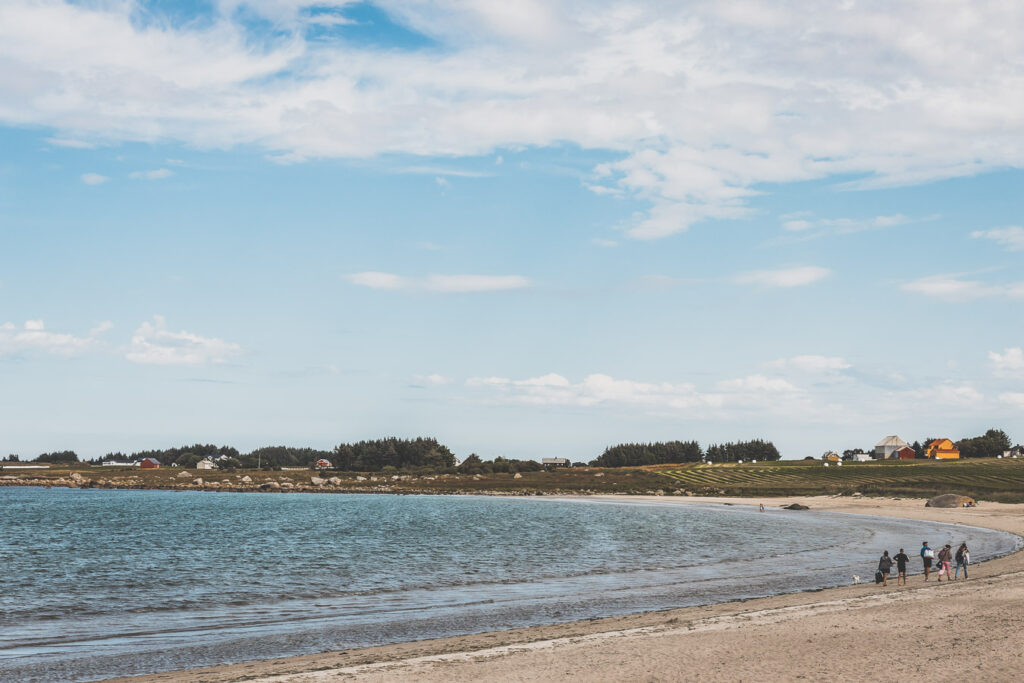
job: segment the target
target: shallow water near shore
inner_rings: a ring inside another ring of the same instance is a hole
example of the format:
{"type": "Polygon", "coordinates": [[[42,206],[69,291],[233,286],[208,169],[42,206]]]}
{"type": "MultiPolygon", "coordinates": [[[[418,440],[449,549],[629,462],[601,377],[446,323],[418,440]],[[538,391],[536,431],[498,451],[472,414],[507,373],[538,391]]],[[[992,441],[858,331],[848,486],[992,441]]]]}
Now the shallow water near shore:
{"type": "Polygon", "coordinates": [[[363,495],[272,494],[0,488],[0,560],[6,585],[0,596],[0,680],[79,681],[293,655],[694,605],[846,584],[855,573],[870,581],[881,550],[907,549],[913,572],[921,569],[917,551],[923,539],[935,545],[968,541],[975,561],[1017,549],[1016,536],[976,528],[907,520],[771,509],[764,513],[748,507],[577,499],[363,495]]]}

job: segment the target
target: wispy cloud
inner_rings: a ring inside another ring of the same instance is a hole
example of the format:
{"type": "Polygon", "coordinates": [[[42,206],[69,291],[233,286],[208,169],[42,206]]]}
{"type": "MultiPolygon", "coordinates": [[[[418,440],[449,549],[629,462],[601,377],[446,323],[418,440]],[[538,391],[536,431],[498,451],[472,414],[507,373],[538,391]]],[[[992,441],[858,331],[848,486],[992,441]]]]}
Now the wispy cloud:
{"type": "Polygon", "coordinates": [[[423,291],[443,293],[458,293],[491,292],[521,289],[531,286],[528,278],[517,275],[430,275],[425,278],[412,278],[384,272],[363,272],[346,275],[346,279],[353,284],[376,289],[390,290],[423,291]]]}
{"type": "Polygon", "coordinates": [[[174,172],[169,169],[163,168],[148,170],[136,171],[129,174],[129,177],[133,179],[157,180],[169,178],[174,175],[174,172]]]}
{"type": "Polygon", "coordinates": [[[839,234],[848,234],[872,230],[878,230],[926,221],[934,220],[937,216],[930,216],[922,218],[913,218],[902,214],[882,215],[866,218],[813,218],[804,213],[794,217],[782,216],[782,226],[785,231],[802,233],[811,232],[839,234]]]}
{"type": "Polygon", "coordinates": [[[851,368],[851,364],[842,357],[834,357],[819,355],[802,355],[789,358],[775,360],[767,364],[769,367],[781,370],[794,370],[799,372],[812,374],[840,372],[851,368]]]}
{"type": "Polygon", "coordinates": [[[813,266],[796,267],[770,270],[759,270],[742,273],[735,277],[736,283],[778,288],[788,288],[808,285],[823,279],[832,273],[828,268],[813,266]]]}
{"type": "Polygon", "coordinates": [[[417,384],[427,386],[442,386],[450,384],[453,380],[449,377],[437,373],[424,375],[420,374],[414,375],[414,380],[417,384]]]}
{"type": "Polygon", "coordinates": [[[211,363],[222,363],[239,353],[241,349],[240,345],[215,338],[204,337],[183,330],[175,332],[167,329],[166,322],[162,316],[154,315],[152,321],[142,322],[132,337],[130,347],[125,357],[131,362],[143,364],[166,365],[201,365],[211,363]]]}
{"type": "Polygon", "coordinates": [[[88,185],[99,185],[105,183],[111,179],[107,176],[91,172],[80,175],[80,178],[82,182],[88,185]]]}
{"type": "Polygon", "coordinates": [[[1011,347],[1006,349],[1001,353],[993,351],[988,352],[988,358],[992,365],[994,374],[1001,377],[1024,377],[1024,350],[1020,347],[1011,347]]]}
{"type": "Polygon", "coordinates": [[[989,284],[976,280],[968,280],[959,275],[936,275],[921,278],[901,285],[902,290],[952,302],[960,302],[989,297],[1024,298],[1024,281],[1005,284],[989,284]]]}
{"type": "Polygon", "coordinates": [[[1024,227],[1018,226],[1011,226],[971,232],[971,237],[992,240],[1003,246],[1008,251],[1019,251],[1024,250],[1024,227]]]}
{"type": "Polygon", "coordinates": [[[10,322],[0,324],[0,356],[6,356],[29,352],[35,352],[49,355],[66,356],[75,356],[98,347],[99,343],[97,337],[111,327],[110,323],[101,323],[95,327],[85,336],[78,336],[68,333],[60,333],[47,330],[42,320],[28,320],[20,327],[10,322]]]}
{"type": "Polygon", "coordinates": [[[59,140],[76,136],[114,141],[170,140],[207,148],[257,145],[284,162],[320,158],[364,158],[391,154],[478,158],[501,150],[569,144],[587,150],[613,150],[623,158],[598,167],[594,191],[620,193],[648,205],[623,227],[632,238],[653,239],[678,233],[701,221],[749,216],[749,199],[775,184],[854,175],[857,188],[919,183],[1023,165],[1024,94],[1018,69],[1007,66],[1015,47],[1005,28],[1024,24],[1024,8],[1017,3],[973,3],[970,21],[952,21],[926,3],[875,4],[869,12],[843,3],[820,3],[812,13],[793,4],[631,3],[627,13],[614,3],[412,3],[382,0],[381,6],[396,23],[445,47],[432,53],[325,41],[309,35],[309,24],[348,24],[344,15],[312,13],[308,2],[246,2],[247,13],[219,12],[210,22],[139,22],[132,2],[75,3],[7,0],[0,5],[0,41],[7,72],[33,76],[2,86],[0,120],[11,125],[51,127],[59,140]],[[255,40],[252,16],[264,16],[277,28],[274,38],[255,40]],[[915,26],[913,41],[891,26],[915,26]],[[723,53],[721,45],[743,45],[723,53]]]}
{"type": "Polygon", "coordinates": [[[96,148],[96,144],[91,142],[76,139],[68,138],[51,137],[44,140],[49,144],[60,147],[75,149],[92,149],[96,148]]]}

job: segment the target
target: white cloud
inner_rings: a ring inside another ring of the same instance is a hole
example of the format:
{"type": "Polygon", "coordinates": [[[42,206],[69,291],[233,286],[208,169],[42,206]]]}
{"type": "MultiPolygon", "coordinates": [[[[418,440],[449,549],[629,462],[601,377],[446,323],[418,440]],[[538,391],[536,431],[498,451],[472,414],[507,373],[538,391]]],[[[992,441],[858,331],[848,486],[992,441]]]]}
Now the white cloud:
{"type": "Polygon", "coordinates": [[[55,146],[74,149],[93,149],[97,146],[93,143],[76,139],[51,137],[44,140],[48,143],[55,146]]]}
{"type": "Polygon", "coordinates": [[[205,338],[190,332],[182,331],[174,332],[167,329],[165,319],[161,316],[155,315],[152,322],[143,322],[132,336],[130,348],[125,357],[132,362],[143,364],[170,365],[201,365],[209,363],[221,363],[238,354],[241,349],[239,345],[216,338],[205,338]]]}
{"type": "Polygon", "coordinates": [[[851,364],[841,357],[831,357],[819,355],[803,355],[790,358],[776,360],[768,363],[769,367],[783,370],[788,369],[810,374],[822,374],[839,372],[851,368],[851,364]]]}
{"type": "Polygon", "coordinates": [[[397,290],[406,288],[408,285],[406,278],[393,274],[381,272],[373,272],[371,271],[346,275],[345,278],[354,284],[375,289],[397,290]]]}
{"type": "Polygon", "coordinates": [[[1000,394],[998,397],[999,401],[1018,409],[1024,410],[1024,393],[1014,392],[1006,392],[1000,394]]]}
{"type": "Polygon", "coordinates": [[[154,180],[165,179],[174,175],[174,171],[164,168],[150,170],[133,172],[129,174],[129,178],[136,179],[154,180]]]}
{"type": "Polygon", "coordinates": [[[992,240],[1000,244],[1008,251],[1019,251],[1024,250],[1024,227],[1018,226],[1010,226],[1008,227],[985,230],[975,231],[971,233],[971,238],[979,238],[992,240]]]}
{"type": "Polygon", "coordinates": [[[497,276],[489,275],[430,275],[422,279],[409,278],[390,273],[376,272],[365,272],[346,275],[346,279],[357,285],[377,289],[393,290],[424,291],[443,293],[465,293],[503,291],[521,289],[531,286],[529,279],[518,275],[497,276]]]}
{"type": "Polygon", "coordinates": [[[724,380],[718,383],[718,387],[724,390],[746,392],[795,392],[799,390],[791,382],[781,378],[772,378],[759,374],[736,379],[724,380]]]}
{"type": "Polygon", "coordinates": [[[345,23],[341,14],[314,14],[315,0],[220,0],[214,20],[201,22],[138,21],[135,2],[70,3],[57,0],[7,0],[0,5],[0,123],[52,128],[57,140],[73,136],[110,142],[172,140],[207,149],[256,144],[282,160],[403,154],[458,157],[495,154],[498,150],[564,144],[610,152],[619,158],[597,169],[598,185],[650,202],[624,229],[634,238],[651,239],[677,233],[700,221],[748,216],[748,199],[773,184],[832,177],[859,177],[854,186],[868,187],[927,182],[1024,164],[1024,73],[1018,67],[1014,27],[1024,25],[1024,4],[953,1],[940,12],[923,0],[898,3],[713,3],[610,2],[574,3],[381,0],[377,5],[393,20],[443,46],[429,51],[382,49],[305,35],[309,23],[345,23]],[[275,39],[250,34],[246,18],[252,12],[268,18],[278,30],[275,39]]]}
{"type": "Polygon", "coordinates": [[[75,356],[97,347],[98,343],[95,336],[105,330],[96,328],[86,336],[77,336],[67,333],[57,333],[46,330],[44,322],[40,320],[30,320],[25,322],[20,329],[11,322],[0,324],[0,356],[32,352],[62,356],[75,356]]]}
{"type": "Polygon", "coordinates": [[[975,280],[967,280],[958,275],[937,275],[922,278],[900,285],[903,290],[953,302],[968,301],[988,297],[1024,298],[1024,282],[1017,282],[991,285],[975,280]]]}
{"type": "Polygon", "coordinates": [[[86,173],[79,176],[82,182],[88,185],[97,185],[102,184],[110,180],[110,177],[95,173],[86,173]]]}
{"type": "Polygon", "coordinates": [[[933,220],[933,216],[915,219],[902,214],[882,215],[862,219],[844,218],[833,219],[789,218],[783,217],[782,228],[790,232],[804,232],[812,230],[837,234],[847,234],[871,230],[877,230],[919,222],[925,220],[933,220]]]}
{"type": "Polygon", "coordinates": [[[429,275],[423,287],[429,291],[450,293],[459,292],[482,292],[512,290],[525,288],[530,285],[529,279],[517,275],[501,276],[479,275],[429,275]]]}
{"type": "Polygon", "coordinates": [[[992,351],[988,352],[988,357],[993,367],[993,372],[998,376],[1015,377],[1024,375],[1024,349],[1017,347],[1005,348],[1002,354],[992,351]]]}
{"type": "Polygon", "coordinates": [[[441,386],[449,384],[454,380],[441,374],[434,374],[422,375],[418,374],[414,376],[414,380],[419,384],[433,386],[441,386]]]}
{"type": "Polygon", "coordinates": [[[785,288],[808,285],[826,277],[832,272],[827,268],[812,266],[805,266],[782,269],[750,271],[736,276],[735,281],[740,284],[748,284],[766,287],[778,287],[785,288]]]}
{"type": "Polygon", "coordinates": [[[618,242],[611,240],[603,238],[594,238],[591,240],[594,245],[606,248],[612,248],[618,246],[618,242]]]}

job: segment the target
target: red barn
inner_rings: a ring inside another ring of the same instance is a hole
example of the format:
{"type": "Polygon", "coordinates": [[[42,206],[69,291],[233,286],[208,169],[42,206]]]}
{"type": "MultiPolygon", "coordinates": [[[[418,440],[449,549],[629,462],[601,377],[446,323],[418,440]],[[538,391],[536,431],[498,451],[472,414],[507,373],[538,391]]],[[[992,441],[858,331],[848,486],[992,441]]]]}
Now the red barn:
{"type": "Polygon", "coordinates": [[[332,463],[328,460],[322,458],[316,461],[315,467],[319,469],[328,469],[332,468],[332,463]]]}
{"type": "Polygon", "coordinates": [[[914,449],[908,446],[905,446],[895,451],[894,456],[895,457],[902,460],[907,459],[914,459],[916,456],[914,449]]]}
{"type": "Polygon", "coordinates": [[[145,469],[159,469],[160,465],[159,461],[153,458],[144,458],[140,463],[140,468],[145,469]]]}

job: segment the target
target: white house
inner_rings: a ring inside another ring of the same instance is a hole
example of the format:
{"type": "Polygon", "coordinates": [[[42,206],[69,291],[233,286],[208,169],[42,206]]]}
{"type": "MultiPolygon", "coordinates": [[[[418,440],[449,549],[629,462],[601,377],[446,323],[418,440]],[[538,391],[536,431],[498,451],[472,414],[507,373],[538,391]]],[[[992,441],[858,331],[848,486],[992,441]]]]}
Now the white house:
{"type": "Polygon", "coordinates": [[[203,470],[210,470],[215,469],[218,467],[210,457],[207,457],[202,460],[196,464],[196,469],[203,470]]]}
{"type": "Polygon", "coordinates": [[[876,444],[873,453],[874,459],[890,459],[896,457],[895,453],[900,449],[909,446],[909,444],[896,435],[891,435],[884,438],[876,444]]]}
{"type": "Polygon", "coordinates": [[[571,461],[566,458],[543,458],[541,465],[546,468],[565,467],[571,467],[571,461]]]}
{"type": "Polygon", "coordinates": [[[859,462],[866,462],[872,460],[872,455],[868,453],[853,453],[851,460],[859,462]]]}

